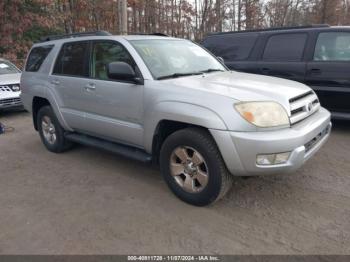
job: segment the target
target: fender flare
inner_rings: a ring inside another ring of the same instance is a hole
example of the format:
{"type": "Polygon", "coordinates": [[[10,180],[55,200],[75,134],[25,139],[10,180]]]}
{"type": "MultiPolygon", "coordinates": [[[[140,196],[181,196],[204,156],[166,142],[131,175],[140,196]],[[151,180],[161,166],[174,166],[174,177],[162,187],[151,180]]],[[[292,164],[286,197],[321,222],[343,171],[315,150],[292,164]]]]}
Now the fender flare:
{"type": "Polygon", "coordinates": [[[209,129],[223,130],[227,130],[227,126],[221,117],[215,112],[208,108],[194,104],[182,102],[174,101],[165,101],[156,104],[150,109],[145,112],[144,117],[144,147],[147,152],[151,153],[152,149],[154,134],[155,133],[159,123],[164,120],[173,121],[194,125],[203,127],[209,129]]]}

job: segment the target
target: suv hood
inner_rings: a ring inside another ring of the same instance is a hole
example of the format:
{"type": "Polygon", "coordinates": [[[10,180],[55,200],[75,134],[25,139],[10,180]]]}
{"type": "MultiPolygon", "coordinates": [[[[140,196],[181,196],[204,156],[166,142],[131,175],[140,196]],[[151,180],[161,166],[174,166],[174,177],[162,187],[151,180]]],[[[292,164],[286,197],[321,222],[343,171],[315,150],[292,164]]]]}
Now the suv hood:
{"type": "Polygon", "coordinates": [[[274,101],[279,103],[285,107],[288,111],[290,110],[289,101],[290,99],[301,95],[310,91],[311,89],[305,85],[298,82],[278,78],[259,75],[235,72],[236,71],[229,71],[227,72],[222,72],[207,74],[196,76],[185,77],[168,80],[173,85],[180,87],[199,90],[232,98],[239,101],[274,101]]]}

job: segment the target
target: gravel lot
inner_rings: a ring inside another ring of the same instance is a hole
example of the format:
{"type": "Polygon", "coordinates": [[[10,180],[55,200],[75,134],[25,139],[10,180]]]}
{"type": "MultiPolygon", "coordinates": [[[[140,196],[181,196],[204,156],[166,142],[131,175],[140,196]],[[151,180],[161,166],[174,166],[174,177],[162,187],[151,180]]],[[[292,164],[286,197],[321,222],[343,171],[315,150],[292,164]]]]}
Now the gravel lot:
{"type": "Polygon", "coordinates": [[[56,155],[45,150],[32,126],[31,115],[23,112],[8,113],[0,112],[0,121],[15,128],[14,132],[0,136],[0,254],[152,254],[156,253],[173,254],[350,254],[350,123],[336,123],[331,138],[324,148],[299,171],[293,174],[251,178],[247,180],[237,178],[232,189],[225,199],[210,207],[198,208],[185,204],[172,195],[161,178],[159,170],[97,149],[79,146],[64,154],[56,155]]]}

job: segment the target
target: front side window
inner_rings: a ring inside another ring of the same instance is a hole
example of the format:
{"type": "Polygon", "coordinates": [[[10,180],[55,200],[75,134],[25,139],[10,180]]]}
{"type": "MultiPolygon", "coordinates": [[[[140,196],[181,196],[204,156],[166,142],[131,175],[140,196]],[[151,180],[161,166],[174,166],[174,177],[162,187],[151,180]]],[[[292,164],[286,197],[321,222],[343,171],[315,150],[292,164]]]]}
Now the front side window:
{"type": "Polygon", "coordinates": [[[263,56],[263,61],[292,61],[294,62],[302,60],[305,47],[307,39],[307,34],[303,33],[297,33],[293,34],[282,34],[271,36],[268,41],[265,48],[263,56]]]}
{"type": "Polygon", "coordinates": [[[350,33],[344,32],[329,32],[325,33],[320,33],[316,44],[314,56],[314,61],[350,61],[350,33]]]}
{"type": "Polygon", "coordinates": [[[55,66],[53,72],[55,74],[71,76],[84,77],[89,77],[89,42],[82,41],[80,42],[73,42],[64,44],[57,58],[55,66]]]}
{"type": "Polygon", "coordinates": [[[109,80],[107,72],[107,68],[109,63],[114,62],[124,62],[130,64],[135,70],[135,65],[132,58],[123,46],[115,42],[109,41],[103,41],[99,42],[95,42],[93,45],[92,58],[92,62],[91,60],[92,65],[91,69],[92,77],[97,79],[104,80],[109,80]]]}
{"type": "Polygon", "coordinates": [[[226,68],[214,57],[204,49],[197,45],[189,41],[185,40],[161,39],[152,39],[148,40],[134,40],[130,41],[136,50],[140,55],[156,80],[169,77],[178,77],[184,75],[199,74],[205,72],[222,71],[226,71],[226,68]]]}
{"type": "Polygon", "coordinates": [[[40,68],[42,64],[52,49],[53,47],[53,45],[48,45],[46,46],[42,46],[33,48],[28,57],[28,58],[25,69],[28,72],[37,72],[40,68]]]}
{"type": "Polygon", "coordinates": [[[0,61],[0,75],[10,74],[14,74],[22,72],[21,71],[17,69],[17,67],[11,63],[7,61],[1,60],[0,61]]]}

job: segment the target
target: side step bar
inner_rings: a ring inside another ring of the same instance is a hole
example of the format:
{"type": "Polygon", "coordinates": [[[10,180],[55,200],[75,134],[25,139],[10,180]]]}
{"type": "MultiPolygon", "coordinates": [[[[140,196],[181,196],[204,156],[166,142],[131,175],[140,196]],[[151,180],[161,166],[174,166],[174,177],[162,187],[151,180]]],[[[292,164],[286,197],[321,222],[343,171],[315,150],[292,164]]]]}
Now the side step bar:
{"type": "Polygon", "coordinates": [[[108,141],[90,136],[76,133],[67,133],[65,136],[67,140],[81,144],[94,147],[108,151],[120,155],[139,161],[146,163],[150,163],[152,160],[152,156],[140,149],[133,147],[108,141]]]}

